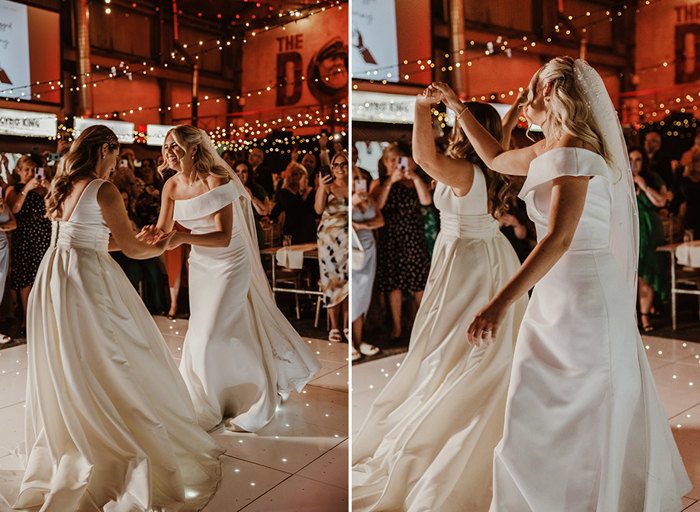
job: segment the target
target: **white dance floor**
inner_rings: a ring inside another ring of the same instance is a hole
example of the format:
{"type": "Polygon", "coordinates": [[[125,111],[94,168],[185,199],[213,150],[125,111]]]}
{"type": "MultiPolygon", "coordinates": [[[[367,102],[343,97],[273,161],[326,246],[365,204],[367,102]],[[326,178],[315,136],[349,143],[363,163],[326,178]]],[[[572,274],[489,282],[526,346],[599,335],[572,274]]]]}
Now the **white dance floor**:
{"type": "MultiPolygon", "coordinates": [[[[648,357],[665,411],[694,488],[683,500],[685,512],[700,512],[700,343],[687,342],[647,336],[643,336],[648,357]]],[[[404,357],[405,353],[353,366],[352,373],[352,435],[356,434],[369,411],[371,404],[396,371],[404,357]]]]}
{"type": "MultiPolygon", "coordinates": [[[[209,512],[231,512],[243,510],[247,512],[346,512],[348,508],[348,379],[348,345],[306,339],[323,366],[301,394],[295,393],[284,403],[271,423],[257,433],[236,433],[220,430],[212,433],[216,440],[228,449],[223,460],[223,480],[216,495],[204,511],[209,512]]],[[[23,438],[26,377],[26,345],[0,350],[0,469],[21,469],[20,464],[10,452],[23,438]]],[[[164,317],[154,317],[178,363],[188,321],[181,319],[171,321],[164,317]]],[[[10,510],[0,502],[0,512],[10,510]]]]}

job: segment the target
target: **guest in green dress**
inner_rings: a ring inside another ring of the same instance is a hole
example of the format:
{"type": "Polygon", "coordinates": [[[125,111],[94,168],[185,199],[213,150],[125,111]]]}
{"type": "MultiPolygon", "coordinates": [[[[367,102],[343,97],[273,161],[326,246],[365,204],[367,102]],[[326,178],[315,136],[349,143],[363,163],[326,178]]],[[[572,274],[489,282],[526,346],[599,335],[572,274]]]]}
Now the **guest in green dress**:
{"type": "Polygon", "coordinates": [[[654,330],[648,316],[653,313],[654,293],[658,294],[659,302],[667,303],[670,294],[669,265],[666,255],[656,251],[657,247],[665,243],[662,222],[658,212],[658,208],[664,207],[668,199],[668,191],[662,178],[650,170],[646,153],[640,148],[631,147],[629,151],[630,162],[634,177],[639,215],[640,243],[638,272],[639,278],[638,282],[639,304],[642,327],[645,333],[654,330]]]}

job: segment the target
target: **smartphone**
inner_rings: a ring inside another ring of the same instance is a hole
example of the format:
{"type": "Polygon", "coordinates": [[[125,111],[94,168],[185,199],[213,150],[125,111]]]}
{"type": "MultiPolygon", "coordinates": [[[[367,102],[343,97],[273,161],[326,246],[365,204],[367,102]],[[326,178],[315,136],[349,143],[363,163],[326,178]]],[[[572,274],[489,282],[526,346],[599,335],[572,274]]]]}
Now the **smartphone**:
{"type": "Polygon", "coordinates": [[[121,159],[120,162],[120,167],[129,167],[128,159],[121,159]]]}
{"type": "Polygon", "coordinates": [[[40,179],[44,178],[45,176],[45,169],[42,167],[40,167],[36,169],[35,174],[35,178],[40,179]]]}
{"type": "Polygon", "coordinates": [[[320,168],[321,177],[323,178],[330,175],[332,179],[331,179],[329,183],[332,183],[335,179],[335,178],[330,168],[330,166],[326,165],[322,165],[320,168]]]}
{"type": "Polygon", "coordinates": [[[356,194],[367,193],[367,180],[363,179],[362,179],[355,181],[355,190],[356,194]]]}
{"type": "Polygon", "coordinates": [[[408,157],[404,156],[399,158],[398,168],[403,171],[407,170],[408,166],[408,157]]]}
{"type": "Polygon", "coordinates": [[[48,162],[57,162],[61,160],[61,155],[58,153],[49,153],[47,158],[48,162]]]}

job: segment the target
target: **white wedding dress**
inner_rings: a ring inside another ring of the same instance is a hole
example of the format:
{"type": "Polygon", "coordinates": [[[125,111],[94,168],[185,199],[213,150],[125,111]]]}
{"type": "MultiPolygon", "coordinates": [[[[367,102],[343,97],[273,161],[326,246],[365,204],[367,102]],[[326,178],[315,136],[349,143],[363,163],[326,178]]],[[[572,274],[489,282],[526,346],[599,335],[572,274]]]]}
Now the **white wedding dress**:
{"type": "MultiPolygon", "coordinates": [[[[192,246],[189,259],[190,318],[180,368],[195,406],[200,425],[208,431],[227,418],[227,428],[252,432],[259,430],[271,420],[281,400],[286,399],[295,388],[299,392],[321,366],[311,351],[277,307],[267,283],[255,278],[252,266],[261,263],[251,261],[251,254],[241,228],[238,209],[234,208],[233,226],[230,245],[223,248],[192,246]]],[[[232,181],[188,200],[175,200],[173,219],[196,235],[215,231],[214,213],[240,199],[232,181]]]]}
{"type": "Polygon", "coordinates": [[[609,247],[610,222],[615,175],[602,157],[586,149],[562,148],[551,150],[533,160],[521,194],[540,239],[548,232],[548,215],[553,179],[564,175],[591,176],[583,212],[569,250],[535,286],[516,345],[507,405],[504,437],[495,452],[493,512],[678,512],[682,509],[681,497],[692,488],[679,454],[657,392],[635,320],[635,304],[628,285],[609,247]]]}
{"type": "Polygon", "coordinates": [[[203,508],[215,492],[221,477],[219,456],[225,451],[197,424],[195,413],[184,383],[156,324],[120,267],[107,253],[109,232],[96,197],[103,180],[96,179],[87,185],[68,221],[54,223],[53,241],[39,268],[28,306],[28,373],[24,446],[18,450],[26,468],[24,472],[0,471],[2,498],[15,508],[57,512],[99,512],[194,511],[203,508]]]}
{"type": "Polygon", "coordinates": [[[352,493],[353,511],[464,512],[487,512],[491,499],[493,452],[502,435],[505,405],[515,341],[527,303],[527,297],[520,298],[509,310],[492,345],[477,347],[469,346],[466,331],[474,317],[513,276],[520,266],[515,252],[488,211],[485,176],[475,165],[473,186],[466,196],[457,197],[449,186],[439,183],[434,194],[435,204],[440,211],[441,229],[436,242],[427,284],[411,335],[409,351],[397,372],[375,401],[357,436],[353,440],[354,479],[352,493]]]}

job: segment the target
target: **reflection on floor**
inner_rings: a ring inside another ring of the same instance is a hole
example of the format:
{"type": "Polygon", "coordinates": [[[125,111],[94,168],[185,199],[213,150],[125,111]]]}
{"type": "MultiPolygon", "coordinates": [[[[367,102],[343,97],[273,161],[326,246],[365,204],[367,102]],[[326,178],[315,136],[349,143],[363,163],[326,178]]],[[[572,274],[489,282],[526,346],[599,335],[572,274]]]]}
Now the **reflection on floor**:
{"type": "MultiPolygon", "coordinates": [[[[649,360],[664,408],[686,468],[694,485],[693,489],[683,500],[685,512],[700,512],[700,343],[647,336],[643,336],[649,360]]],[[[390,357],[353,366],[352,435],[356,434],[369,411],[371,404],[397,370],[406,354],[398,354],[390,357]]]]}
{"type": "MultiPolygon", "coordinates": [[[[228,449],[223,461],[223,482],[205,512],[275,512],[313,510],[328,512],[346,512],[348,508],[348,345],[319,340],[307,340],[323,366],[301,394],[295,393],[281,406],[275,419],[262,430],[254,434],[217,431],[212,434],[218,442],[228,449]]],[[[0,469],[21,469],[19,462],[8,452],[23,439],[26,376],[26,345],[0,350],[0,469]]],[[[154,317],[178,363],[187,326],[187,319],[169,320],[163,317],[154,317]]],[[[0,512],[8,510],[0,502],[0,512]]]]}

